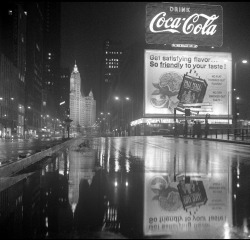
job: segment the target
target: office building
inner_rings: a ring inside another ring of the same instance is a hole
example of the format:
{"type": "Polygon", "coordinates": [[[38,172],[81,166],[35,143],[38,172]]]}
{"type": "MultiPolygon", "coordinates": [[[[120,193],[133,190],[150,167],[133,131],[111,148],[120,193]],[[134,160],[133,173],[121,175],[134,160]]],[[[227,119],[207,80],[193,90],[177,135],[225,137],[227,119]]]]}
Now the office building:
{"type": "Polygon", "coordinates": [[[84,113],[85,111],[84,118],[84,123],[85,127],[89,127],[93,126],[96,120],[96,100],[94,98],[93,93],[94,92],[90,91],[89,96],[85,97],[84,100],[84,113]]]}

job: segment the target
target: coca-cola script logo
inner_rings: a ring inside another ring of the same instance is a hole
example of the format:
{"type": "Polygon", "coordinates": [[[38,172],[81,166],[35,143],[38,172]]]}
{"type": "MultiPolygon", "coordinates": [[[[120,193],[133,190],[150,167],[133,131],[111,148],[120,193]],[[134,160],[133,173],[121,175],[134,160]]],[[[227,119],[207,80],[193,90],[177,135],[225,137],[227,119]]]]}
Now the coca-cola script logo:
{"type": "Polygon", "coordinates": [[[145,24],[146,30],[145,39],[147,44],[176,44],[174,45],[182,44],[186,46],[191,46],[195,45],[200,46],[206,46],[221,47],[223,43],[223,10],[221,6],[215,5],[180,3],[148,3],[146,7],[146,20],[145,24]]]}
{"type": "Polygon", "coordinates": [[[150,23],[149,28],[151,32],[156,33],[163,32],[180,33],[180,29],[182,26],[182,32],[185,34],[189,34],[191,33],[196,34],[200,33],[203,35],[213,35],[216,31],[217,24],[212,24],[215,20],[219,18],[220,17],[215,15],[209,16],[205,14],[198,14],[196,13],[187,18],[174,18],[172,17],[166,18],[166,12],[161,12],[155,16],[150,23]],[[201,17],[205,19],[205,22],[203,26],[201,23],[197,23],[201,17]]]}

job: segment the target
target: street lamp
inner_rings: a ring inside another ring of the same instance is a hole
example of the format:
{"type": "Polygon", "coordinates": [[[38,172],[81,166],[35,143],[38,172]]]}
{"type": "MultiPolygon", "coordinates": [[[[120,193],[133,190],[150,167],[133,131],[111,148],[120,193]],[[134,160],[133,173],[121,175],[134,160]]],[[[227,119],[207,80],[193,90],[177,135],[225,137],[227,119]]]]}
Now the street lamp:
{"type": "MultiPolygon", "coordinates": [[[[130,101],[132,102],[131,98],[127,96],[122,98],[118,97],[119,96],[115,96],[114,99],[117,101],[121,101],[122,107],[122,112],[121,116],[122,114],[120,124],[121,131],[123,131],[124,125],[123,127],[124,123],[123,108],[124,100],[126,101],[130,101]]],[[[133,103],[132,105],[132,110],[133,108],[133,103]]]]}

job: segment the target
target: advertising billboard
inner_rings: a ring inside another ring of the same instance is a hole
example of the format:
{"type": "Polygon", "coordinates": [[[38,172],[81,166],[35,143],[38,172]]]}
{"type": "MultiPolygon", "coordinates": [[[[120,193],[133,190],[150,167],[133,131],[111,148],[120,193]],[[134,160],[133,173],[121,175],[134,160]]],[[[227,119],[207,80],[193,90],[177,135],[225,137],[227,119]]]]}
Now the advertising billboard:
{"type": "Polygon", "coordinates": [[[225,118],[232,117],[231,95],[232,85],[232,58],[231,53],[223,52],[182,51],[162,50],[145,50],[144,62],[144,116],[147,117],[169,117],[173,116],[175,107],[177,109],[176,113],[182,115],[186,108],[191,108],[191,112],[198,117],[203,117],[207,114],[210,114],[211,118],[225,118]]]}
{"type": "Polygon", "coordinates": [[[223,43],[223,12],[221,6],[213,5],[168,2],[166,3],[148,3],[146,7],[146,33],[145,35],[146,43],[151,44],[189,44],[199,46],[208,46],[221,47],[223,43]]]}

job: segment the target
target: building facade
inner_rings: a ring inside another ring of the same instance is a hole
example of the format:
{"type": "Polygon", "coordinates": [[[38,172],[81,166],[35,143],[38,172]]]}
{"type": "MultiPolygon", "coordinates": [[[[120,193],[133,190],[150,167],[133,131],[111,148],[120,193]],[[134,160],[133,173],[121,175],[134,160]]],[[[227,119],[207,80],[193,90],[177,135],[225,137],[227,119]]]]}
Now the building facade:
{"type": "Polygon", "coordinates": [[[25,137],[32,137],[36,136],[37,132],[41,127],[42,103],[43,76],[43,12],[43,3],[39,2],[30,2],[25,4],[25,9],[27,12],[27,66],[25,88],[25,107],[26,105],[25,114],[25,137]]]}
{"type": "Polygon", "coordinates": [[[26,33],[27,13],[21,4],[13,2],[9,2],[1,7],[0,26],[0,46],[1,60],[0,99],[0,137],[10,137],[14,136],[22,137],[24,133],[25,96],[25,88],[26,66],[26,33]]]}

